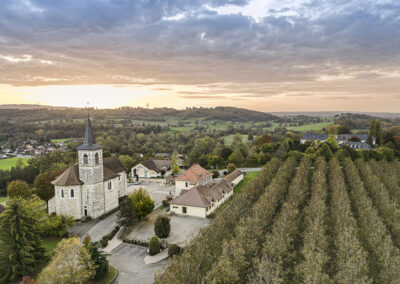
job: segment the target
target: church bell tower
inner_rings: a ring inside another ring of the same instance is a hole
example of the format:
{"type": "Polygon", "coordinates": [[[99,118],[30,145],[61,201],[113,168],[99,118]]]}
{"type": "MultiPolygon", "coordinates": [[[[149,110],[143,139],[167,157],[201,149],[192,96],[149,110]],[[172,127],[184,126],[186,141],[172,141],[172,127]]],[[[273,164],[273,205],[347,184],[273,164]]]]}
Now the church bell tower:
{"type": "Polygon", "coordinates": [[[103,176],[103,147],[95,142],[95,136],[94,136],[90,118],[88,114],[88,119],[87,119],[85,136],[84,143],[77,148],[78,152],[79,166],[79,179],[87,185],[96,184],[103,181],[104,177],[103,176]]]}

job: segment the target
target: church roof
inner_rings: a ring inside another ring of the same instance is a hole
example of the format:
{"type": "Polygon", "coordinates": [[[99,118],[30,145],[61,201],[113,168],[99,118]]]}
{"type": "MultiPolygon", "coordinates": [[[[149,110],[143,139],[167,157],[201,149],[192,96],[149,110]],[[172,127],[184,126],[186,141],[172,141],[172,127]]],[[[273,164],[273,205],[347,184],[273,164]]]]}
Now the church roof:
{"type": "MultiPolygon", "coordinates": [[[[52,183],[53,185],[62,186],[66,186],[83,185],[84,183],[80,180],[79,175],[79,167],[78,162],[67,169],[67,170],[55,179],[52,183]]],[[[103,162],[103,176],[105,181],[115,178],[119,176],[119,172],[125,171],[125,169],[116,156],[112,156],[104,159],[103,162]]]]}
{"type": "Polygon", "coordinates": [[[77,148],[79,150],[95,150],[104,148],[101,145],[97,144],[96,143],[95,138],[92,127],[90,118],[89,115],[87,121],[86,126],[86,130],[85,134],[84,143],[77,148]]]}
{"type": "Polygon", "coordinates": [[[116,156],[112,156],[103,159],[103,165],[111,170],[116,173],[117,173],[125,171],[127,170],[125,168],[116,156]]]}
{"type": "Polygon", "coordinates": [[[79,178],[79,168],[77,163],[68,168],[65,172],[60,175],[53,181],[52,182],[53,185],[63,186],[82,185],[83,183],[79,178]]]}

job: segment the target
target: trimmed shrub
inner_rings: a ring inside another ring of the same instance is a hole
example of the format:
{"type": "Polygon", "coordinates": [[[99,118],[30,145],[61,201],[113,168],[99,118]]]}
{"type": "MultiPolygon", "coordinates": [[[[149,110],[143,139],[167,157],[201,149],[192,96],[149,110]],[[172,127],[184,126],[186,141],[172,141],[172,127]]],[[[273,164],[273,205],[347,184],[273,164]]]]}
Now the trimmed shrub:
{"type": "Polygon", "coordinates": [[[149,253],[150,255],[154,255],[160,252],[160,244],[159,239],[155,236],[154,236],[150,239],[149,246],[149,253]]]}
{"type": "Polygon", "coordinates": [[[181,249],[178,245],[174,244],[172,244],[168,246],[168,256],[171,257],[175,255],[179,255],[181,253],[181,249]]]}
{"type": "Polygon", "coordinates": [[[168,217],[164,216],[158,216],[156,221],[154,225],[154,231],[156,236],[163,239],[167,238],[169,236],[171,227],[170,224],[170,220],[168,217]]]}
{"type": "Polygon", "coordinates": [[[165,199],[166,200],[162,200],[162,203],[164,207],[169,207],[169,202],[168,204],[169,201],[165,199]]]}

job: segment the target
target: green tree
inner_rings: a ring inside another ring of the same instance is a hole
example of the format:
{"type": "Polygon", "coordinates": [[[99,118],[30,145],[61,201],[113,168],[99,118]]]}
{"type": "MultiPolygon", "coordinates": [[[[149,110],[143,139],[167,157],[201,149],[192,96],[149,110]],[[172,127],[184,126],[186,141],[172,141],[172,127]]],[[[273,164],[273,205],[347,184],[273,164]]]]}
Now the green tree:
{"type": "Polygon", "coordinates": [[[376,136],[375,129],[375,120],[373,119],[372,121],[371,119],[369,131],[369,136],[374,136],[374,137],[376,136]]]}
{"type": "Polygon", "coordinates": [[[332,148],[336,150],[339,149],[339,146],[336,140],[334,135],[332,134],[331,133],[328,137],[327,142],[332,148]]]}
{"type": "Polygon", "coordinates": [[[139,189],[134,191],[129,197],[132,201],[134,205],[136,217],[139,221],[153,210],[154,206],[154,201],[152,200],[151,199],[146,190],[139,188],[139,189]]]}
{"type": "Polygon", "coordinates": [[[382,145],[382,135],[381,122],[382,121],[378,120],[375,123],[375,130],[376,144],[381,145],[382,145]]]}
{"type": "Polygon", "coordinates": [[[174,244],[170,244],[169,246],[168,244],[168,256],[171,257],[175,255],[179,255],[181,253],[181,249],[178,245],[174,244]]]}
{"type": "Polygon", "coordinates": [[[324,142],[319,150],[319,155],[325,158],[326,161],[329,161],[333,156],[332,150],[331,149],[328,144],[325,143],[324,142]]]}
{"type": "Polygon", "coordinates": [[[24,198],[30,198],[32,194],[30,187],[25,181],[19,180],[15,180],[10,183],[7,188],[7,194],[9,198],[19,198],[17,197],[24,198]]]}
{"type": "Polygon", "coordinates": [[[242,154],[240,150],[235,150],[229,157],[228,159],[229,163],[233,163],[237,165],[241,165],[244,161],[245,159],[242,154]]]}
{"type": "Polygon", "coordinates": [[[92,261],[95,267],[95,273],[93,278],[96,280],[99,280],[104,278],[108,272],[109,268],[109,263],[107,259],[107,255],[106,255],[100,251],[100,244],[97,242],[90,242],[84,247],[86,247],[90,255],[92,261]]]}
{"type": "Polygon", "coordinates": [[[233,163],[229,163],[227,167],[228,174],[229,173],[233,172],[236,168],[237,168],[235,164],[233,163]]]}
{"type": "Polygon", "coordinates": [[[249,133],[248,136],[248,141],[253,141],[254,139],[254,137],[252,133],[249,133]]]}
{"type": "Polygon", "coordinates": [[[10,281],[16,281],[26,275],[33,275],[46,260],[44,248],[41,246],[40,233],[38,221],[30,211],[26,201],[20,198],[16,198],[9,201],[7,209],[0,215],[0,283],[6,283],[10,281]]]}
{"type": "Polygon", "coordinates": [[[135,164],[135,160],[131,157],[128,155],[120,155],[118,158],[119,160],[125,168],[128,173],[129,173],[131,169],[135,164]]]}
{"type": "Polygon", "coordinates": [[[20,158],[19,157],[16,163],[15,167],[20,169],[24,167],[25,164],[24,163],[22,159],[20,158]]]}
{"type": "Polygon", "coordinates": [[[232,139],[232,145],[235,145],[239,143],[243,142],[243,136],[239,133],[238,133],[234,135],[232,139]]]}
{"type": "Polygon", "coordinates": [[[171,228],[170,222],[170,218],[169,218],[165,216],[158,216],[154,225],[154,229],[155,235],[159,238],[163,239],[168,238],[171,228]]]}
{"type": "Polygon", "coordinates": [[[208,167],[217,168],[223,163],[223,159],[218,155],[215,155],[211,154],[207,156],[207,163],[208,167]]]}
{"type": "Polygon", "coordinates": [[[132,224],[135,219],[135,207],[133,202],[131,198],[123,197],[120,202],[120,209],[117,214],[117,218],[118,218],[117,222],[119,226],[128,226],[132,224]]]}
{"type": "Polygon", "coordinates": [[[76,283],[84,283],[95,275],[95,267],[87,248],[80,245],[80,242],[78,238],[72,238],[68,239],[63,239],[57,246],[53,257],[49,264],[40,274],[38,278],[38,283],[47,284],[59,283],[63,284],[76,283]]]}
{"type": "Polygon", "coordinates": [[[178,164],[179,159],[178,154],[177,152],[174,152],[171,158],[172,164],[172,172],[175,174],[179,174],[181,170],[180,169],[179,165],[178,164]]]}
{"type": "Polygon", "coordinates": [[[41,173],[35,178],[34,183],[35,191],[36,195],[40,197],[42,200],[46,201],[48,208],[48,200],[52,198],[54,195],[54,188],[52,184],[48,174],[44,173],[41,173]]]}
{"type": "Polygon", "coordinates": [[[155,236],[154,236],[150,239],[149,246],[149,253],[150,255],[154,255],[160,252],[160,244],[159,239],[155,236]]]}

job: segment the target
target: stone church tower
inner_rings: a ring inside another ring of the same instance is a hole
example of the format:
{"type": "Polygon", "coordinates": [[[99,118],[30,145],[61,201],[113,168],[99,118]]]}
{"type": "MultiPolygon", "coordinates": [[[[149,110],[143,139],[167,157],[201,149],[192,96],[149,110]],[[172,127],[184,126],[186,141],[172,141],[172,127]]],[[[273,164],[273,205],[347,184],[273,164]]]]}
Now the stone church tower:
{"type": "Polygon", "coordinates": [[[80,180],[86,184],[95,184],[103,181],[103,150],[102,152],[103,146],[96,144],[95,139],[93,132],[90,118],[88,117],[85,136],[84,143],[77,148],[78,152],[79,164],[79,174],[80,180]]]}
{"type": "Polygon", "coordinates": [[[76,220],[88,216],[96,218],[119,207],[119,198],[127,194],[127,178],[125,169],[116,156],[103,158],[103,147],[96,143],[92,127],[90,118],[88,117],[86,125],[86,130],[84,143],[77,148],[78,154],[78,163],[71,166],[62,174],[55,179],[52,183],[55,189],[55,196],[49,200],[49,213],[55,213],[59,215],[73,216],[76,220]]]}

